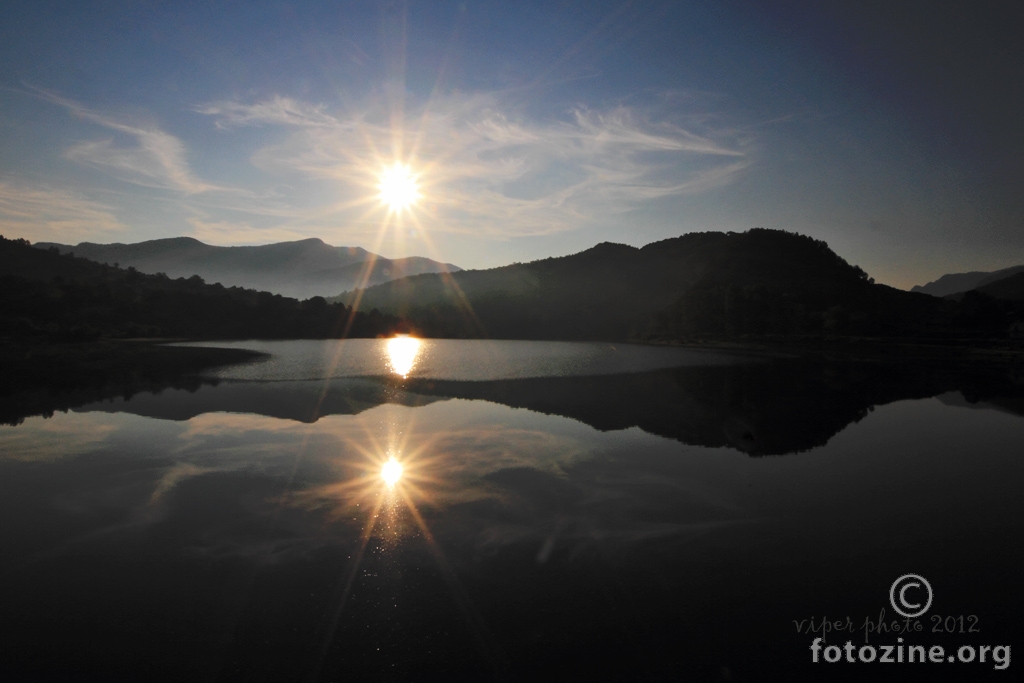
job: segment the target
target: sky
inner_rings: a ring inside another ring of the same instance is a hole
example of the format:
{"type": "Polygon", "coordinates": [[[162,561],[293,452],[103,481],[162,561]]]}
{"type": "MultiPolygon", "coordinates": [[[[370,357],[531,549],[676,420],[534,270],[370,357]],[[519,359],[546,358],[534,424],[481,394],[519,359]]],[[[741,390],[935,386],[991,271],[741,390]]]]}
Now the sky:
{"type": "Polygon", "coordinates": [[[954,271],[990,270],[1024,263],[1024,16],[1012,3],[888,1],[540,2],[517,1],[413,2],[60,2],[7,0],[0,7],[0,233],[37,242],[131,242],[186,235],[217,245],[261,244],[317,237],[337,246],[360,246],[391,258],[420,255],[474,269],[576,253],[605,240],[639,246],[690,232],[776,228],[814,236],[881,282],[906,289],[954,271]],[[409,170],[419,199],[401,211],[379,200],[382,173],[397,163],[409,170]]]}

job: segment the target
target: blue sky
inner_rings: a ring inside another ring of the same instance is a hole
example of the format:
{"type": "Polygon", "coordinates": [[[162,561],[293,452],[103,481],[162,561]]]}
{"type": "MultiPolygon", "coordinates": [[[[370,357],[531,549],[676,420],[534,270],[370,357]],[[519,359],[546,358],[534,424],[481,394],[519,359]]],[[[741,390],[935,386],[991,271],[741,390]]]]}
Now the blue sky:
{"type": "Polygon", "coordinates": [[[604,240],[639,245],[693,231],[774,227],[816,236],[884,283],[907,288],[953,271],[999,268],[1024,262],[1024,162],[1021,21],[1009,3],[757,2],[135,2],[62,3],[6,1],[0,11],[0,233],[40,241],[130,242],[187,234],[214,244],[257,244],[317,236],[334,245],[361,246],[391,257],[421,254],[473,269],[572,253],[604,240]],[[379,172],[395,160],[408,165],[419,181],[421,200],[406,212],[391,213],[377,198],[379,172]]]}

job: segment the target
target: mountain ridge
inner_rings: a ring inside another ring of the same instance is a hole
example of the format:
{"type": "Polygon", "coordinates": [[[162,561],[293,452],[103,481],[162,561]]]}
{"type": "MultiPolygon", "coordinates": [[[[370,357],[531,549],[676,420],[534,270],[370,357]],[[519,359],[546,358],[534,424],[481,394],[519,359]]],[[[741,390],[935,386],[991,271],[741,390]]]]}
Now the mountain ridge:
{"type": "Polygon", "coordinates": [[[241,339],[373,337],[402,331],[401,320],[376,313],[357,312],[338,304],[328,304],[322,296],[300,301],[273,293],[207,283],[198,275],[173,279],[164,274],[146,274],[132,267],[122,268],[61,252],[56,248],[40,249],[21,239],[9,240],[0,235],[0,286],[5,295],[0,298],[0,345],[8,341],[32,348],[54,343],[140,338],[241,339]]]}
{"type": "Polygon", "coordinates": [[[785,231],[757,228],[741,233],[706,232],[686,234],[638,247],[605,242],[576,254],[485,270],[471,270],[443,275],[417,275],[346,293],[338,300],[396,315],[431,336],[511,338],[515,339],[684,340],[755,335],[871,335],[918,334],[931,327],[951,324],[957,304],[876,284],[864,271],[840,258],[823,241],[785,231]]]}
{"type": "Polygon", "coordinates": [[[395,278],[427,272],[455,272],[462,269],[452,264],[439,262],[423,257],[385,258],[358,247],[335,247],[315,238],[253,246],[212,246],[192,237],[182,236],[140,242],[103,244],[87,242],[71,245],[49,242],[38,243],[34,246],[45,249],[53,248],[101,263],[131,267],[148,274],[164,273],[173,278],[198,275],[206,281],[271,292],[299,299],[315,296],[333,296],[364,283],[377,284],[395,278]]]}
{"type": "Polygon", "coordinates": [[[911,292],[927,294],[938,297],[944,297],[980,288],[1024,271],[1024,264],[995,271],[974,271],[946,274],[935,280],[923,285],[916,285],[911,288],[911,292]]]}
{"type": "Polygon", "coordinates": [[[1012,301],[1024,301],[1024,267],[1022,270],[1004,278],[982,284],[974,290],[997,299],[1012,301]]]}

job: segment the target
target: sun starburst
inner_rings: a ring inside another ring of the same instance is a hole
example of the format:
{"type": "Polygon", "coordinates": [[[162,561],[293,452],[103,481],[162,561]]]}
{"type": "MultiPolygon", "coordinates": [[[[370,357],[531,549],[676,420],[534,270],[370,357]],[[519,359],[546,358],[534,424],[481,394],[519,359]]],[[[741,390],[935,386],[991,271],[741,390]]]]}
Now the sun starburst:
{"type": "Polygon", "coordinates": [[[421,197],[416,176],[407,165],[395,162],[380,173],[378,187],[380,200],[393,212],[400,212],[414,205],[421,197]]]}

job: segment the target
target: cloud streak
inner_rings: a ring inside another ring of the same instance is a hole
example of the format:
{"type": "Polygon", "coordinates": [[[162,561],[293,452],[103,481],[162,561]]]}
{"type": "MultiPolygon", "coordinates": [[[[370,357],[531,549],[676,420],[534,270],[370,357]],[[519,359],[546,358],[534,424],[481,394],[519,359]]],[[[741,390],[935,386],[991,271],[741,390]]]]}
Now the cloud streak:
{"type": "Polygon", "coordinates": [[[127,123],[109,115],[94,111],[78,103],[43,90],[35,89],[36,94],[47,101],[67,108],[74,116],[89,121],[133,140],[135,144],[124,144],[112,138],[85,141],[74,145],[65,151],[65,158],[101,170],[122,181],[153,188],[178,191],[187,194],[194,194],[221,189],[198,179],[189,168],[183,142],[155,126],[144,126],[127,123]]]}
{"type": "MultiPolygon", "coordinates": [[[[109,136],[80,140],[63,150],[63,158],[132,185],[164,191],[145,200],[162,202],[163,211],[200,239],[222,244],[290,240],[313,236],[378,245],[386,212],[377,199],[378,173],[396,160],[409,164],[418,176],[423,201],[413,211],[411,223],[429,233],[502,240],[605,226],[627,214],[727,186],[753,165],[751,135],[710,125],[710,117],[690,117],[688,126],[655,118],[643,107],[618,106],[602,110],[580,106],[548,119],[528,115],[508,94],[486,93],[440,95],[399,113],[381,99],[369,99],[344,111],[279,95],[255,102],[227,100],[192,107],[227,136],[243,128],[255,131],[226,143],[240,159],[234,167],[218,159],[221,176],[214,180],[201,179],[187,163],[190,155],[201,159],[206,151],[157,127],[96,110],[48,91],[33,89],[36,95],[109,132],[109,136]]],[[[45,188],[20,196],[8,186],[0,215],[17,233],[67,240],[69,235],[90,237],[124,229],[110,208],[69,193],[45,188]]]]}
{"type": "Polygon", "coordinates": [[[276,96],[270,100],[260,103],[248,105],[231,101],[195,107],[196,112],[216,117],[218,128],[227,129],[248,125],[276,124],[305,127],[334,128],[341,124],[338,120],[324,113],[324,107],[309,105],[290,98],[276,96]]]}
{"type": "Polygon", "coordinates": [[[251,161],[269,175],[336,182],[339,195],[354,204],[373,199],[377,171],[395,159],[410,163],[420,176],[430,230],[505,238],[547,234],[586,226],[607,216],[630,212],[659,199],[692,195],[727,185],[752,165],[745,142],[727,139],[726,132],[704,131],[699,134],[668,122],[650,122],[636,108],[618,107],[604,112],[579,107],[560,120],[538,122],[528,118],[493,94],[438,96],[417,111],[398,118],[385,107],[371,103],[344,117],[329,115],[324,108],[281,97],[258,103],[219,102],[195,109],[214,118],[217,127],[280,126],[287,132],[282,140],[256,150],[251,161]],[[397,129],[394,120],[404,121],[397,129]]]}

